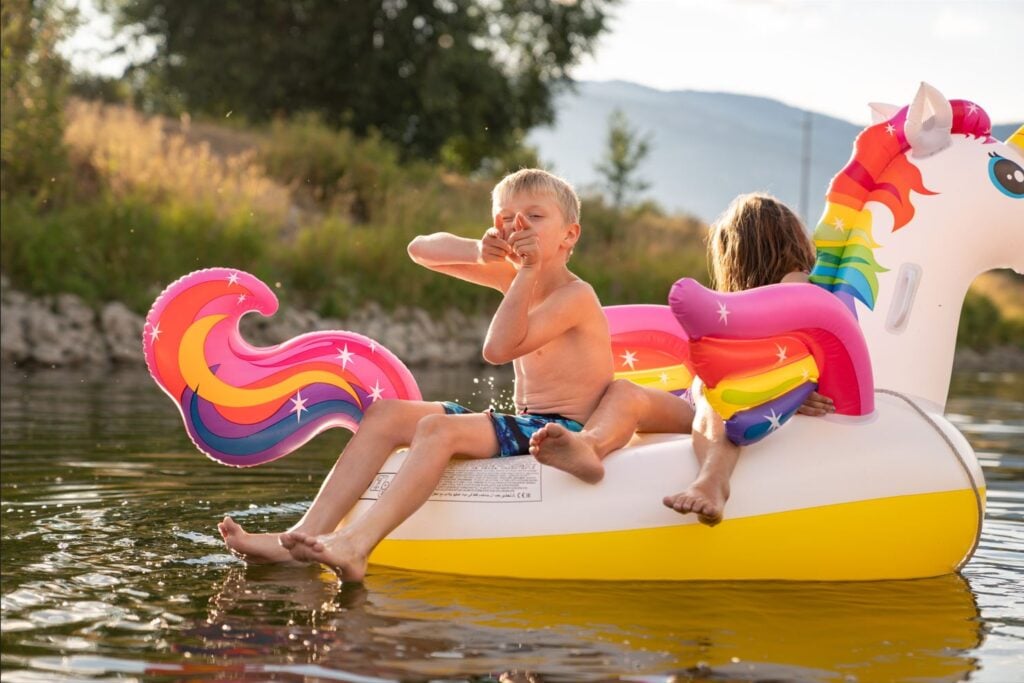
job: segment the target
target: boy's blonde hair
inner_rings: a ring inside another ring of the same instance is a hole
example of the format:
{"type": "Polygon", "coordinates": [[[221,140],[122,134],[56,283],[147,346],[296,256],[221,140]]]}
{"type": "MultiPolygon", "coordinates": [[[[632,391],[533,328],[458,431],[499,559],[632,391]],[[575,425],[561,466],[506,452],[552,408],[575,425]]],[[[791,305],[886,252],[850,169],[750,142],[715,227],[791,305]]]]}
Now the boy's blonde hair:
{"type": "Polygon", "coordinates": [[[510,197],[522,193],[542,193],[552,195],[560,209],[566,222],[570,224],[579,223],[580,211],[580,201],[574,189],[567,181],[542,169],[526,168],[507,175],[492,190],[492,212],[496,212],[501,205],[510,197]]]}
{"type": "Polygon", "coordinates": [[[758,193],[737,196],[711,226],[708,247],[709,269],[714,287],[720,291],[733,292],[780,282],[786,274],[796,271],[809,272],[813,267],[816,255],[814,246],[800,219],[785,205],[770,195],[758,193]]]}

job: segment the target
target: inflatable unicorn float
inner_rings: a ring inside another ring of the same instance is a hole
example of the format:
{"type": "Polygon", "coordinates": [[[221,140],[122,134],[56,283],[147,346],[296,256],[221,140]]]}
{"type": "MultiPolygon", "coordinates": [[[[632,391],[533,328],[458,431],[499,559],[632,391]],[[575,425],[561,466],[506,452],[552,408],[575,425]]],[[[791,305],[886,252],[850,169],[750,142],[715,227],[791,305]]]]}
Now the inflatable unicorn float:
{"type": "MultiPolygon", "coordinates": [[[[679,392],[698,374],[734,441],[744,444],[724,521],[712,529],[662,506],[662,495],[684,488],[698,475],[689,435],[644,434],[607,458],[604,481],[593,486],[527,457],[452,462],[433,497],[374,550],[371,564],[470,575],[555,579],[652,580],[724,579],[867,580],[936,576],[959,570],[977,547],[984,511],[985,482],[968,441],[942,415],[948,392],[960,307],[972,279],[988,269],[1007,267],[1024,273],[1024,127],[1004,143],[991,137],[989,116],[974,102],[948,99],[924,83],[909,107],[874,104],[875,122],[858,136],[851,161],[833,178],[815,237],[819,257],[808,284],[781,284],[733,294],[715,293],[686,278],[672,287],[669,306],[608,307],[614,355],[623,361],[619,377],[679,392]],[[816,389],[834,399],[837,413],[824,417],[792,416],[806,395],[816,389]]],[[[290,453],[328,427],[356,428],[367,405],[381,398],[420,399],[414,378],[397,357],[367,337],[347,332],[314,332],[271,348],[252,348],[237,332],[241,316],[253,310],[271,316],[278,306],[273,292],[254,276],[233,269],[209,269],[186,276],[168,287],[148,314],[143,341],[147,364],[156,381],[178,405],[193,442],[212,459],[233,466],[255,465],[290,453]]],[[[385,489],[406,456],[402,450],[391,456],[348,518],[359,517],[385,489]]]]}

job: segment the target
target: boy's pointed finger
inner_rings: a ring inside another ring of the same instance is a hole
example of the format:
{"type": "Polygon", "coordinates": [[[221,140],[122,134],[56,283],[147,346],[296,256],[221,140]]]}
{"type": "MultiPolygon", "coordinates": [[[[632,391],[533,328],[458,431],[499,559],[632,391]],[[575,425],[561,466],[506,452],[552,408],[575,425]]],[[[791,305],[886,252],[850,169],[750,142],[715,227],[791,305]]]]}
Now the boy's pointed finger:
{"type": "Polygon", "coordinates": [[[493,229],[497,231],[498,236],[503,240],[508,238],[508,232],[505,228],[503,219],[500,213],[494,215],[494,224],[493,229]]]}

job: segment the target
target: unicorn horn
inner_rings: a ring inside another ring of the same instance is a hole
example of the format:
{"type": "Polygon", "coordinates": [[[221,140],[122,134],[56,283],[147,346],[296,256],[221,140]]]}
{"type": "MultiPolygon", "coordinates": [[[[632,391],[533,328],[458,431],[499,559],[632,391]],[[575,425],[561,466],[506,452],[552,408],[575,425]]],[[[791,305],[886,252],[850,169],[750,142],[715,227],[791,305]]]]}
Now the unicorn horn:
{"type": "Polygon", "coordinates": [[[1006,144],[1014,147],[1024,155],[1024,124],[1017,131],[1010,135],[1010,137],[1006,140],[1006,144]]]}

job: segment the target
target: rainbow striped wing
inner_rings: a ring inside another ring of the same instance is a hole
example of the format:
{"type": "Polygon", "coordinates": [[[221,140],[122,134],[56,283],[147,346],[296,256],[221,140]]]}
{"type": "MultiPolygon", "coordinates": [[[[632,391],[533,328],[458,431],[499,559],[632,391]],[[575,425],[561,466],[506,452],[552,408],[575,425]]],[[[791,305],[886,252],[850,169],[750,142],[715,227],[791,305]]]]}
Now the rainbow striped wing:
{"type": "Polygon", "coordinates": [[[146,319],[143,340],[145,358],[152,377],[179,407],[188,433],[198,448],[212,459],[230,466],[254,466],[289,454],[326,429],[339,426],[355,431],[369,404],[381,398],[420,400],[420,392],[410,372],[394,354],[367,337],[350,332],[324,331],[304,334],[272,348],[253,347],[242,339],[238,327],[241,316],[254,310],[268,317],[278,309],[277,299],[268,286],[251,274],[232,269],[214,268],[191,273],[168,286],[155,302],[146,319]]]}
{"type": "Polygon", "coordinates": [[[688,392],[693,377],[688,340],[668,306],[648,305],[624,305],[603,307],[608,321],[616,370],[615,379],[628,379],[639,385],[657,388],[679,395],[688,392]]]}
{"type": "Polygon", "coordinates": [[[695,373],[703,380],[706,399],[725,421],[729,439],[740,445],[756,442],[785,423],[796,411],[812,391],[819,390],[834,401],[837,414],[862,415],[873,412],[873,378],[866,344],[855,317],[837,297],[810,284],[781,284],[727,295],[709,290],[690,278],[677,281],[670,294],[670,308],[690,339],[690,353],[695,373]]]}

